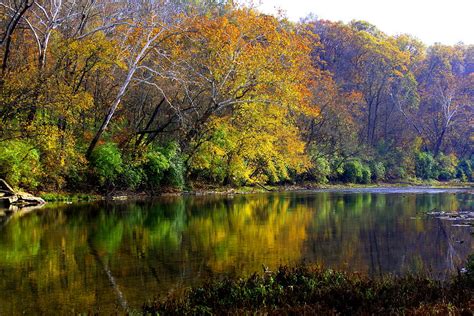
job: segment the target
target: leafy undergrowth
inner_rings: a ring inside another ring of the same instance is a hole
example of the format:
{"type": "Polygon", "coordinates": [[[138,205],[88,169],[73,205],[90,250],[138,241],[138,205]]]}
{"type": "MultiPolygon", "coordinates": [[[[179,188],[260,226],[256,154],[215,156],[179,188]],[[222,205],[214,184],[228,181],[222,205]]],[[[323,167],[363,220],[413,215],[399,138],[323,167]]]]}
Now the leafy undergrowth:
{"type": "Polygon", "coordinates": [[[42,198],[46,201],[49,202],[71,202],[88,201],[92,201],[100,199],[100,196],[96,194],[92,194],[80,193],[76,194],[64,193],[41,193],[40,196],[42,198]]]}
{"type": "Polygon", "coordinates": [[[474,308],[474,274],[469,271],[463,275],[459,274],[448,281],[439,281],[417,276],[370,278],[358,275],[303,266],[293,268],[281,267],[274,273],[255,274],[246,279],[225,279],[221,281],[211,281],[203,286],[190,289],[179,295],[169,296],[163,300],[146,303],[143,307],[143,314],[177,315],[190,314],[194,315],[221,314],[339,314],[347,315],[360,314],[441,314],[462,314],[471,315],[474,308]]]}

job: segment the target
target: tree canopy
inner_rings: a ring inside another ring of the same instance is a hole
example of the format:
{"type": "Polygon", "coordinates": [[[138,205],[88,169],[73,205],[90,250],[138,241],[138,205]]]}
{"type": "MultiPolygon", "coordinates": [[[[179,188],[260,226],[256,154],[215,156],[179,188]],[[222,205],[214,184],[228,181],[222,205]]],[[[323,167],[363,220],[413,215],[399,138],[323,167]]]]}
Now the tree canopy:
{"type": "Polygon", "coordinates": [[[409,35],[388,36],[367,21],[353,21],[347,24],[316,19],[293,23],[284,18],[266,15],[232,1],[187,1],[165,0],[123,1],[71,1],[5,0],[0,6],[0,49],[1,57],[0,90],[0,175],[16,186],[39,190],[73,190],[91,186],[106,190],[113,188],[156,189],[169,186],[182,187],[199,181],[230,185],[246,185],[305,180],[321,182],[334,181],[368,182],[411,178],[472,180],[474,129],[474,47],[462,44],[451,46],[438,44],[428,47],[409,35]]]}

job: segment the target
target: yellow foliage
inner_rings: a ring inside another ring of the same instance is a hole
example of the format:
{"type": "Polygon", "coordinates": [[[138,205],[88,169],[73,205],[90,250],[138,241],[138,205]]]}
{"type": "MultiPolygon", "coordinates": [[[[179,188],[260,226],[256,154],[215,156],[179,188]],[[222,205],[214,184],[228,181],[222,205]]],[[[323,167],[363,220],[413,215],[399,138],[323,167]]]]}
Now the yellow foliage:
{"type": "Polygon", "coordinates": [[[256,182],[277,181],[288,178],[288,170],[302,171],[307,165],[307,160],[304,154],[305,147],[295,123],[297,115],[319,116],[319,109],[312,105],[311,88],[319,74],[314,71],[310,57],[310,38],[301,30],[297,30],[289,26],[284,26],[274,17],[261,15],[251,10],[234,10],[226,16],[212,19],[203,17],[197,21],[192,34],[182,38],[172,50],[193,65],[193,69],[205,69],[199,76],[203,86],[210,85],[209,92],[212,102],[221,110],[216,112],[207,123],[206,130],[195,140],[195,145],[198,149],[191,159],[191,168],[195,170],[208,170],[210,177],[233,182],[256,182]]]}

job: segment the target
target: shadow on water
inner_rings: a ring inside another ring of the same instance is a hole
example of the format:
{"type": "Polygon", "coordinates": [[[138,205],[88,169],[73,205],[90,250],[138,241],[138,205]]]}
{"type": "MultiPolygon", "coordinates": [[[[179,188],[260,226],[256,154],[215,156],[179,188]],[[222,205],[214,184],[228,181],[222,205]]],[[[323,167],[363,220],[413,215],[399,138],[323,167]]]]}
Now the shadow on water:
{"type": "Polygon", "coordinates": [[[43,313],[54,310],[62,314],[85,312],[109,313],[139,308],[144,301],[182,287],[199,284],[205,279],[226,276],[242,276],[261,270],[262,263],[273,269],[281,264],[294,264],[304,261],[331,268],[355,271],[370,275],[416,273],[427,273],[436,278],[444,278],[459,268],[472,249],[470,227],[457,227],[446,221],[425,215],[434,210],[474,210],[473,195],[465,192],[377,192],[301,192],[249,195],[163,198],[151,201],[80,204],[70,205],[49,205],[41,211],[12,216],[0,229],[0,314],[43,313]]]}

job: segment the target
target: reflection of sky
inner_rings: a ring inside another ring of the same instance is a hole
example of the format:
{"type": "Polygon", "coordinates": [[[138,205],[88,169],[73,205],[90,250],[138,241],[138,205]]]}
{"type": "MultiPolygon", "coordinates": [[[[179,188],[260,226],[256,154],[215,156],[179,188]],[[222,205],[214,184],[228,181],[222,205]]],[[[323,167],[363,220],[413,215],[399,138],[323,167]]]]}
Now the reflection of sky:
{"type": "Polygon", "coordinates": [[[113,313],[118,303],[116,293],[120,292],[130,305],[139,308],[144,301],[167,292],[171,289],[198,284],[207,278],[217,275],[246,275],[262,270],[262,263],[274,269],[281,264],[292,264],[305,260],[309,263],[319,263],[329,268],[344,269],[377,275],[382,272],[399,273],[430,270],[433,276],[442,277],[446,270],[460,266],[472,249],[469,227],[453,227],[450,223],[427,217],[424,213],[434,210],[474,209],[473,195],[448,192],[435,194],[382,192],[376,194],[365,192],[315,192],[177,198],[148,202],[78,205],[55,207],[13,218],[0,231],[0,294],[0,315],[25,312],[46,313],[54,309],[60,313],[101,311],[107,314],[113,313]]]}

